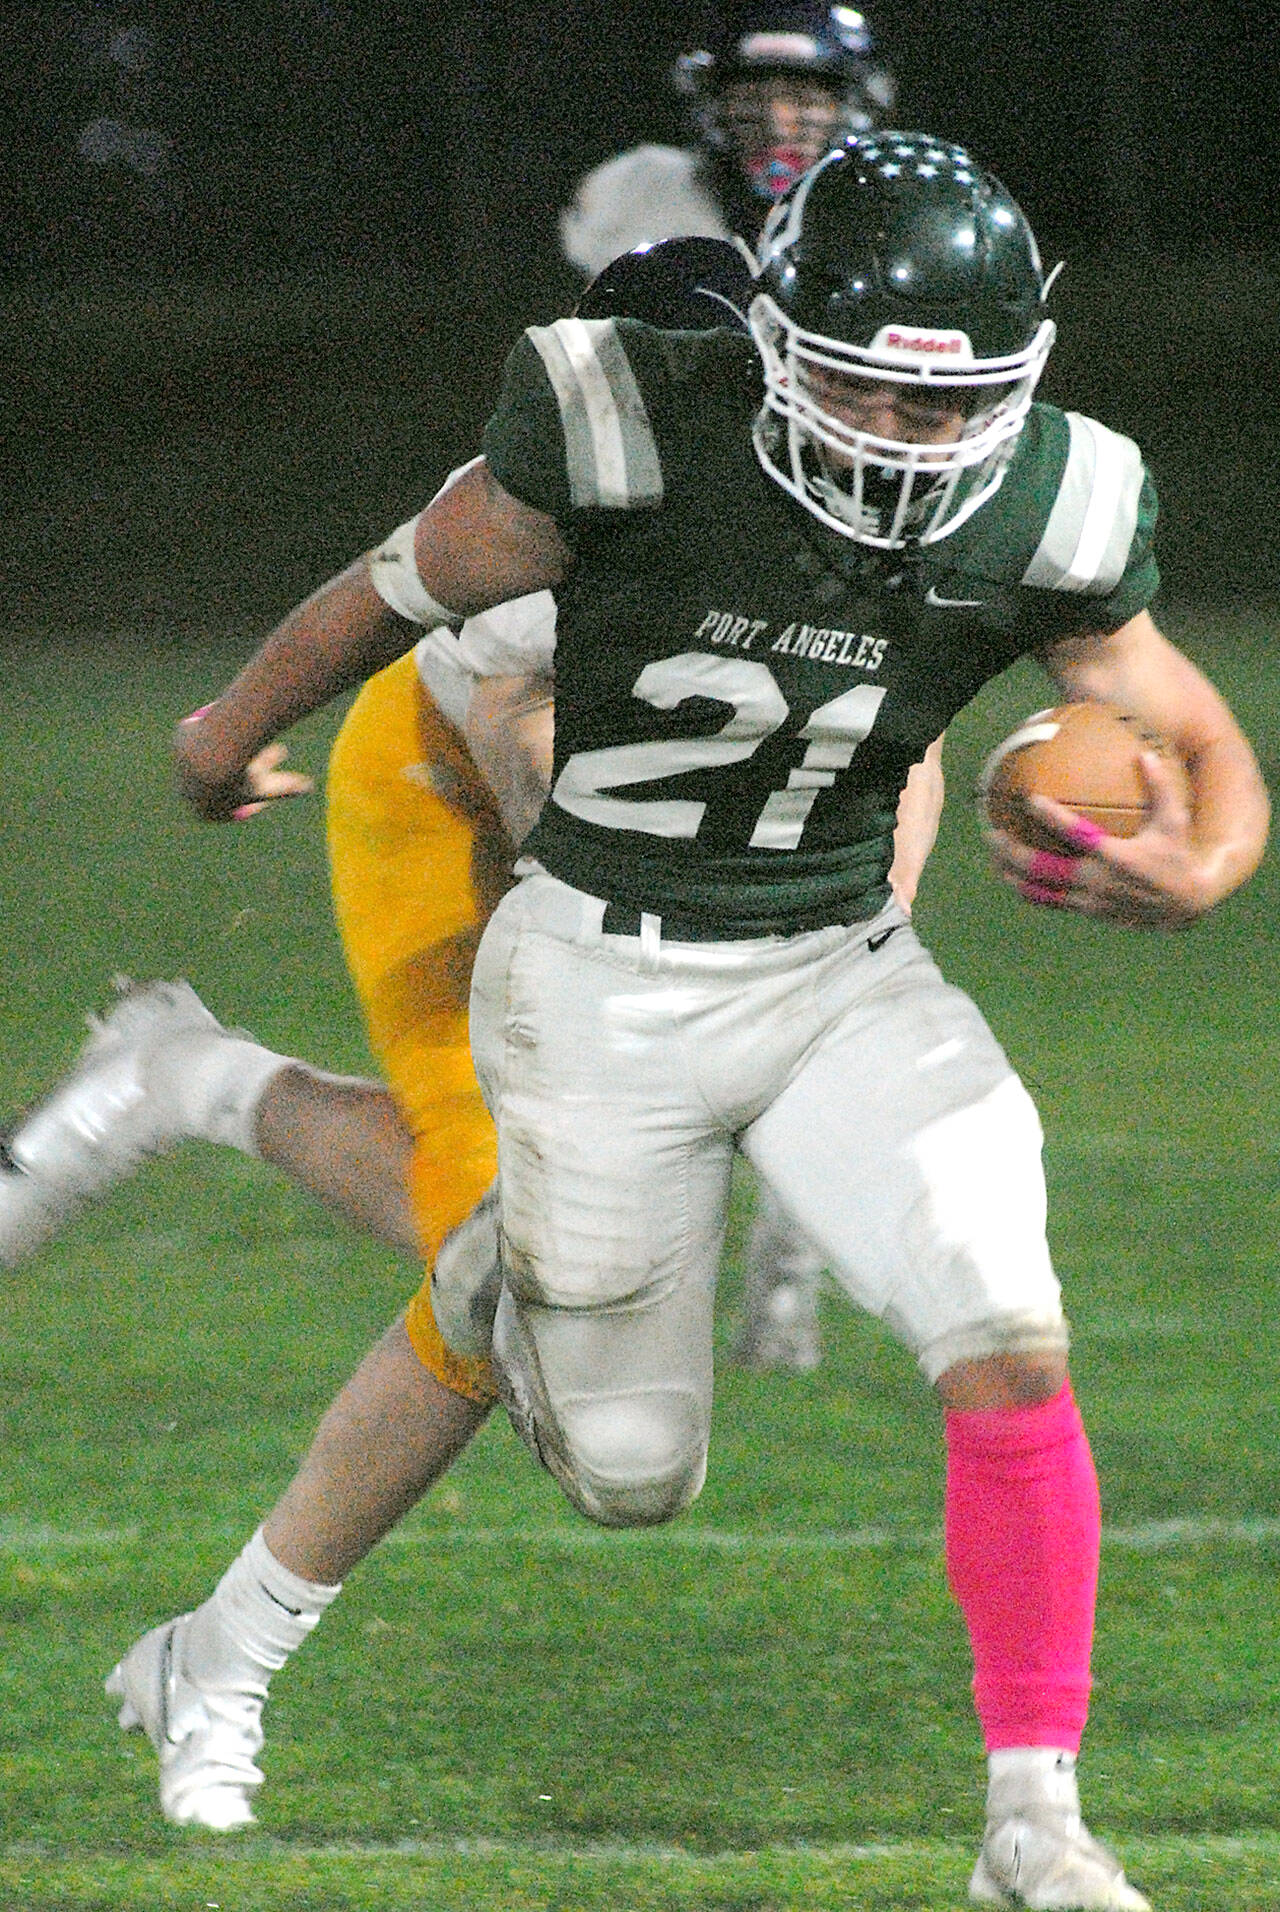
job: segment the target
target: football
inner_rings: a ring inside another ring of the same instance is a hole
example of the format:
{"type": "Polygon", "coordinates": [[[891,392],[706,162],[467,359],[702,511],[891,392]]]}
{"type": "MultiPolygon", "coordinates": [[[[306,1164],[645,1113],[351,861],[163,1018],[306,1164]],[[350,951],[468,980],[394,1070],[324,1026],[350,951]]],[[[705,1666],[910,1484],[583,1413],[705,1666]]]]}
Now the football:
{"type": "Polygon", "coordinates": [[[1185,770],[1167,742],[1131,715],[1108,703],[1086,701],[1044,710],[1029,717],[990,754],[978,782],[979,805],[987,820],[1031,848],[1061,852],[1063,843],[1037,820],[1026,799],[1039,794],[1059,801],[1115,837],[1131,837],[1141,828],[1148,815],[1148,794],[1139,759],[1143,752],[1156,751],[1180,777],[1184,798],[1190,795],[1185,770]]]}

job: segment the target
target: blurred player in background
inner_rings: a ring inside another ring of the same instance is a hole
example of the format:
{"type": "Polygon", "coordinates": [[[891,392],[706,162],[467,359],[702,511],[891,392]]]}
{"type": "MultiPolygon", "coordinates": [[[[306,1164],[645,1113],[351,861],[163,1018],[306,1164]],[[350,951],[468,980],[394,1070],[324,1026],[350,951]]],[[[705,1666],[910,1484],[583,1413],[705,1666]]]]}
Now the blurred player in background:
{"type": "MultiPolygon", "coordinates": [[[[541,588],[558,595],[553,791],[481,943],[471,997],[472,1048],[499,1131],[504,1265],[491,1351],[511,1419],[578,1508],[606,1526],[668,1520],[700,1491],[710,1433],[712,1301],[733,1148],[740,1147],[821,1240],[846,1291],[910,1347],[945,1412],[947,1570],[974,1653],[974,1696],[988,1757],[987,1826],[969,1893],[983,1902],[1140,1912],[1148,1903],[1082,1824],[1075,1766],[1088,1706],[1100,1525],[1096,1472],[1068,1376],[1066,1320],[1046,1241],[1039,1124],[1029,1099],[972,1002],[942,981],[890,891],[894,810],[911,764],[980,687],[1021,656],[1036,656],[1063,697],[1111,700],[1167,738],[1189,770],[1191,806],[1154,753],[1143,759],[1152,799],[1147,825],[1123,842],[1043,803],[1061,854],[995,837],[996,870],[1031,898],[1152,931],[1184,928],[1228,895],[1256,868],[1267,834],[1267,798],[1252,751],[1215,689],[1153,624],[1155,492],[1131,440],[1033,399],[1054,335],[1036,242],[1018,206],[969,154],[923,133],[883,133],[827,155],[780,205],[765,229],[750,343],[728,331],[672,334],[623,321],[533,328],[516,344],[481,458],[419,516],[401,554],[420,617],[447,620],[541,588]]],[[[403,627],[368,577],[345,574],[269,642],[179,746],[186,790],[204,815],[231,816],[248,798],[244,770],[268,739],[403,644],[403,627]]],[[[461,1289],[436,1314],[457,1352],[481,1341],[461,1289]]]]}
{"type": "MultiPolygon", "coordinates": [[[[497,1240],[487,1191],[496,1169],[492,1125],[478,1093],[468,1047],[467,1004],[471,964],[484,922],[507,885],[515,848],[540,810],[550,779],[555,602],[545,592],[466,621],[459,637],[440,627],[365,685],[344,721],[331,756],[327,795],[329,853],[337,920],[373,1048],[389,1085],[332,1076],[222,1028],[187,984],[158,983],[127,992],[96,1030],[76,1071],[8,1137],[0,1180],[0,1261],[14,1264],[31,1254],[89,1200],[120,1183],[149,1157],[190,1136],[262,1157],[340,1213],[459,1285],[497,1279],[497,1240]]],[[[268,1680],[309,1633],[351,1569],[459,1456],[495,1398],[487,1360],[455,1356],[439,1337],[428,1281],[330,1407],[295,1479],[203,1607],[146,1635],[111,1678],[126,1723],[144,1725],[159,1749],[161,1806],[171,1820],[221,1830],[251,1822],[268,1680]]],[[[752,288],[744,260],[723,241],[677,241],[613,262],[579,304],[586,316],[621,311],[655,324],[739,325],[752,288]]],[[[895,878],[906,901],[936,826],[933,780],[921,774],[905,806],[895,878]]],[[[417,610],[401,537],[352,568],[411,619],[417,610]]],[[[252,769],[248,809],[310,789],[270,747],[252,769]]],[[[302,621],[339,618],[354,587],[347,573],[294,614],[302,621]]]]}
{"type": "Polygon", "coordinates": [[[728,1],[704,47],[686,52],[677,62],[674,79],[688,113],[693,144],[685,148],[647,143],[616,155],[584,176],[559,223],[566,257],[589,278],[626,249],[679,235],[738,236],[753,245],[771,207],[822,154],[843,140],[882,122],[894,104],[894,82],[877,55],[865,15],[850,6],[728,1]]]}
{"type": "MultiPolygon", "coordinates": [[[[687,148],[644,143],[605,162],[584,176],[560,221],[561,242],[569,260],[590,277],[623,250],[681,234],[736,235],[753,245],[773,204],[830,148],[883,122],[893,105],[896,86],[877,54],[867,16],[852,6],[732,0],[721,8],[706,45],[681,55],[673,78],[687,109],[693,141],[687,148]]],[[[819,1305],[823,1258],[766,1187],[757,1190],[743,1261],[742,1316],[732,1355],[745,1366],[805,1371],[821,1359],[819,1305]]],[[[939,809],[942,801],[940,751],[927,761],[939,809]]]]}

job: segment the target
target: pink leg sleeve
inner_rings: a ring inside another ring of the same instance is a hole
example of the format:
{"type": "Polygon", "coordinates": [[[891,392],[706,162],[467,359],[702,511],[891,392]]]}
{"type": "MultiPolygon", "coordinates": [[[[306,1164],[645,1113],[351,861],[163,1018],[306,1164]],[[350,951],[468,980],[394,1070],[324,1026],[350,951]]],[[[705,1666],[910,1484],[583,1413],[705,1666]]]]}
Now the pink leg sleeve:
{"type": "Polygon", "coordinates": [[[974,1696],[988,1751],[1031,1745],[1077,1751],[1087,1714],[1100,1537],[1098,1486],[1088,1441],[1069,1383],[1052,1400],[1027,1408],[947,1414],[946,1556],[949,1582],[967,1623],[975,1663],[974,1696]]]}

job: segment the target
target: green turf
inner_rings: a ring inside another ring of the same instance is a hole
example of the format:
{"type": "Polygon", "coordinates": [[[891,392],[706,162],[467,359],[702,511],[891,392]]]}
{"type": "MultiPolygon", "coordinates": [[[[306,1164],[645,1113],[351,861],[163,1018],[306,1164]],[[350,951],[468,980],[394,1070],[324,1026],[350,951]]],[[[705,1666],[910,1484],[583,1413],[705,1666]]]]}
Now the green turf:
{"type": "MultiPolygon", "coordinates": [[[[937,1415],[902,1352],[832,1299],[825,1314],[830,1358],[815,1376],[771,1381],[722,1367],[709,1484],[690,1516],[656,1534],[603,1536],[574,1517],[496,1420],[450,1478],[368,1564],[273,1691],[260,1829],[222,1843],[166,1829],[154,1812],[150,1750],[116,1731],[100,1678],[142,1627],[200,1598],[283,1484],[327,1397],[401,1301],[414,1276],[252,1162],[193,1147],[147,1171],[5,1284],[0,1376],[0,1908],[352,1908],[699,1908],[960,1907],[978,1829],[982,1780],[962,1633],[943,1589],[937,1415]]],[[[1026,908],[988,879],[967,795],[982,751],[1045,694],[1030,669],[991,689],[957,726],[948,750],[952,803],[918,915],[948,972],[975,992],[1035,1092],[1045,1119],[1055,1247],[1076,1330],[1075,1375],[1100,1461],[1106,1529],[1087,1809],[1161,1908],[1280,1908],[1280,1607],[1280,1416],[1274,1319],[1279,1093],[1275,1048],[1276,861],[1210,922],[1176,939],[1129,937],[1026,908]]],[[[17,1107],[69,1056],[112,971],[188,974],[221,1014],[337,1069],[367,1062],[327,911],[315,807],[299,804],[243,829],[206,830],[175,812],[163,763],[166,725],[217,685],[254,639],[213,625],[170,641],[19,632],[0,650],[2,1099],[17,1107]]],[[[1267,626],[1171,615],[1166,621],[1222,683],[1264,750],[1274,750],[1278,696],[1267,674],[1267,626]]],[[[331,715],[295,741],[297,760],[320,767],[331,715]]],[[[722,1334],[737,1293],[729,1267],[722,1334]]]]}

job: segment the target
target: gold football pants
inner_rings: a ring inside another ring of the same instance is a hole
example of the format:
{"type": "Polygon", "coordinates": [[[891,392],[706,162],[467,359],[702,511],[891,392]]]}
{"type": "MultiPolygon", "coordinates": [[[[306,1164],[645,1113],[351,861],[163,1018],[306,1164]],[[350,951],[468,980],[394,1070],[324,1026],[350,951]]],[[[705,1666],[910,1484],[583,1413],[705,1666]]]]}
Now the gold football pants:
{"type": "MultiPolygon", "coordinates": [[[[414,1140],[410,1197],[424,1257],[429,1268],[445,1236],[470,1213],[496,1175],[496,1143],[470,1061],[467,1012],[471,971],[481,931],[507,884],[508,856],[500,822],[459,736],[426,694],[411,653],[370,680],[362,689],[339,732],[330,757],[327,792],[328,847],[335,914],[348,966],[365,1016],[370,1045],[414,1140]]],[[[428,1370],[450,1389],[478,1402],[494,1398],[488,1363],[455,1356],[444,1343],[432,1315],[428,1276],[405,1313],[409,1339],[428,1370]]]]}

